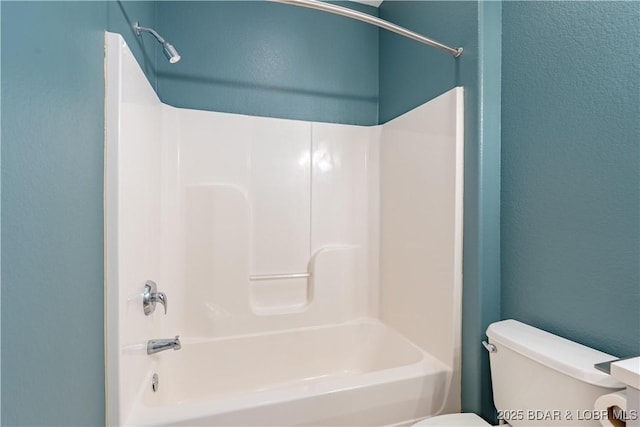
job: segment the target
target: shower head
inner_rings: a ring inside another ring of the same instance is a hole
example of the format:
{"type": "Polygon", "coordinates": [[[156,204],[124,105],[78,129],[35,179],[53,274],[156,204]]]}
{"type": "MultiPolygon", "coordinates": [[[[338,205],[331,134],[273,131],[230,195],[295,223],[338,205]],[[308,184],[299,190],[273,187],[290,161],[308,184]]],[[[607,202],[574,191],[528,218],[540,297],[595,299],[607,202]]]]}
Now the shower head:
{"type": "Polygon", "coordinates": [[[171,64],[178,63],[176,62],[180,61],[181,57],[177,51],[174,46],[166,42],[163,45],[163,52],[171,64]]]}
{"type": "Polygon", "coordinates": [[[136,22],[133,27],[137,36],[141,36],[141,32],[147,32],[153,35],[156,39],[162,46],[164,55],[166,56],[170,63],[174,64],[180,61],[181,57],[175,47],[169,43],[163,38],[154,30],[150,28],[141,27],[139,23],[140,22],[136,22]]]}

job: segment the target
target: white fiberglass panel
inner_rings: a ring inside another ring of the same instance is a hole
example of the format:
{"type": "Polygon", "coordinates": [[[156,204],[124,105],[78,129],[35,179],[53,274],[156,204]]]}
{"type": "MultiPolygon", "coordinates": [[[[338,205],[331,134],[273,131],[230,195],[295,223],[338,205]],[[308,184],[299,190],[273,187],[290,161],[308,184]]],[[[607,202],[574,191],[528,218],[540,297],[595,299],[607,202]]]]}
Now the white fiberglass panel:
{"type": "MultiPolygon", "coordinates": [[[[321,280],[324,272],[336,272],[341,270],[353,276],[328,291],[332,294],[327,296],[327,303],[331,300],[347,314],[372,315],[377,312],[378,220],[378,175],[379,127],[367,127],[320,123],[312,123],[312,207],[311,236],[312,252],[335,249],[333,253],[319,253],[318,261],[324,266],[316,273],[321,280]],[[346,270],[345,263],[352,263],[346,270]]],[[[324,289],[319,291],[323,297],[324,289]]]]}
{"type": "Polygon", "coordinates": [[[460,312],[462,281],[462,262],[463,120],[462,88],[456,88],[384,125],[381,146],[381,319],[402,333],[422,348],[448,364],[459,365],[460,331],[460,312]]]}
{"type": "Polygon", "coordinates": [[[223,336],[339,322],[375,313],[376,292],[377,262],[371,262],[377,254],[378,128],[325,124],[176,109],[179,137],[180,200],[182,204],[183,254],[174,258],[178,263],[183,258],[185,314],[183,321],[184,329],[191,336],[223,336]],[[296,274],[311,274],[310,278],[251,279],[257,276],[296,274]]]}
{"type": "Polygon", "coordinates": [[[108,422],[116,424],[128,416],[139,394],[150,363],[138,352],[127,350],[138,345],[157,332],[160,325],[143,314],[141,293],[146,280],[160,281],[161,251],[161,218],[159,214],[161,206],[161,149],[157,142],[161,136],[161,128],[155,125],[161,121],[161,104],[120,36],[106,33],[109,48],[107,56],[106,133],[106,158],[107,164],[105,189],[106,253],[106,304],[109,315],[107,319],[108,343],[107,347],[108,371],[108,422]]]}
{"type": "Polygon", "coordinates": [[[192,110],[176,109],[180,131],[180,149],[179,158],[182,182],[184,186],[210,185],[223,185],[236,187],[246,194],[249,184],[250,153],[252,138],[251,118],[247,116],[192,110]]]}
{"type": "Polygon", "coordinates": [[[250,118],[253,123],[250,174],[251,224],[252,246],[251,275],[257,275],[305,272],[310,256],[310,190],[311,183],[309,159],[310,155],[310,124],[296,121],[260,118],[250,118]]]}
{"type": "MultiPolygon", "coordinates": [[[[310,255],[310,230],[311,224],[310,204],[311,190],[310,161],[310,123],[296,121],[261,118],[250,118],[253,123],[250,174],[251,228],[251,248],[250,275],[263,275],[306,273],[310,255]]],[[[302,309],[308,302],[307,279],[252,281],[250,287],[250,304],[256,314],[280,314],[302,309]]]]}
{"type": "Polygon", "coordinates": [[[184,189],[185,203],[185,271],[183,291],[188,309],[185,317],[184,332],[194,336],[209,336],[219,334],[223,325],[222,320],[246,312],[246,287],[248,271],[249,211],[248,201],[242,192],[237,187],[220,184],[209,185],[188,186],[184,189]]]}
{"type": "Polygon", "coordinates": [[[314,249],[329,246],[349,244],[366,246],[369,240],[367,223],[369,210],[368,202],[369,198],[368,183],[371,179],[371,157],[377,146],[376,135],[378,128],[363,127],[320,123],[312,123],[313,142],[312,153],[313,165],[313,205],[312,244],[314,249]]]}
{"type": "Polygon", "coordinates": [[[230,317],[246,315],[247,286],[249,271],[250,202],[248,192],[250,179],[249,171],[252,135],[252,130],[244,116],[219,114],[190,110],[176,110],[179,133],[179,164],[181,184],[178,190],[181,194],[182,213],[181,232],[184,237],[184,275],[182,279],[186,310],[183,322],[183,333],[192,336],[210,336],[220,334],[230,317]]]}

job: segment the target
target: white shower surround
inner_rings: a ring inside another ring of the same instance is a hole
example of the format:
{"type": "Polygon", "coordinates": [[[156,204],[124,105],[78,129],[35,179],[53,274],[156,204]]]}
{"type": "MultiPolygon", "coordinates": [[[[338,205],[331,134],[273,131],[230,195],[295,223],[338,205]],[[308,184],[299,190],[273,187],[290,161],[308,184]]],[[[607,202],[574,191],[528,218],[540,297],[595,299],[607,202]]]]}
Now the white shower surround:
{"type": "Polygon", "coordinates": [[[460,366],[463,148],[462,89],[458,87],[384,125],[370,127],[308,122],[179,109],[161,103],[120,35],[107,33],[107,133],[105,178],[107,407],[109,425],[392,425],[460,409],[460,366]],[[168,313],[143,314],[141,291],[146,280],[155,280],[168,297],[168,313]],[[146,340],[181,335],[183,350],[146,355],[146,340]],[[249,275],[308,272],[313,278],[251,281],[249,275]],[[159,373],[160,391],[151,392],[152,373],[159,373]]]}

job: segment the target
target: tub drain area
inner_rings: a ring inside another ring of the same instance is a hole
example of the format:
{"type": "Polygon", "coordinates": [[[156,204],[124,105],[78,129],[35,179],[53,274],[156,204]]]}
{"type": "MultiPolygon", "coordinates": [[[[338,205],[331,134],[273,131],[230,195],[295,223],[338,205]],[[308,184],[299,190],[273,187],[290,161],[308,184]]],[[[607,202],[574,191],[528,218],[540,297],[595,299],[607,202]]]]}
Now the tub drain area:
{"type": "Polygon", "coordinates": [[[154,373],[152,379],[152,388],[153,392],[157,392],[159,387],[159,378],[157,373],[154,373]]]}

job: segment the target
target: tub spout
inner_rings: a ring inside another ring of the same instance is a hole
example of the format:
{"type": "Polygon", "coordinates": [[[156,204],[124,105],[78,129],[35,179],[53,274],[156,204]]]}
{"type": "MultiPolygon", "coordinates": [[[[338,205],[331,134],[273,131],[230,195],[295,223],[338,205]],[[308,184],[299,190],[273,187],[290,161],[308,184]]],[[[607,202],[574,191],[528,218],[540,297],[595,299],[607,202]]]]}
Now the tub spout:
{"type": "Polygon", "coordinates": [[[147,344],[147,354],[154,354],[162,351],[171,349],[176,350],[181,350],[181,344],[178,335],[173,339],[169,339],[149,340],[147,344]]]}

